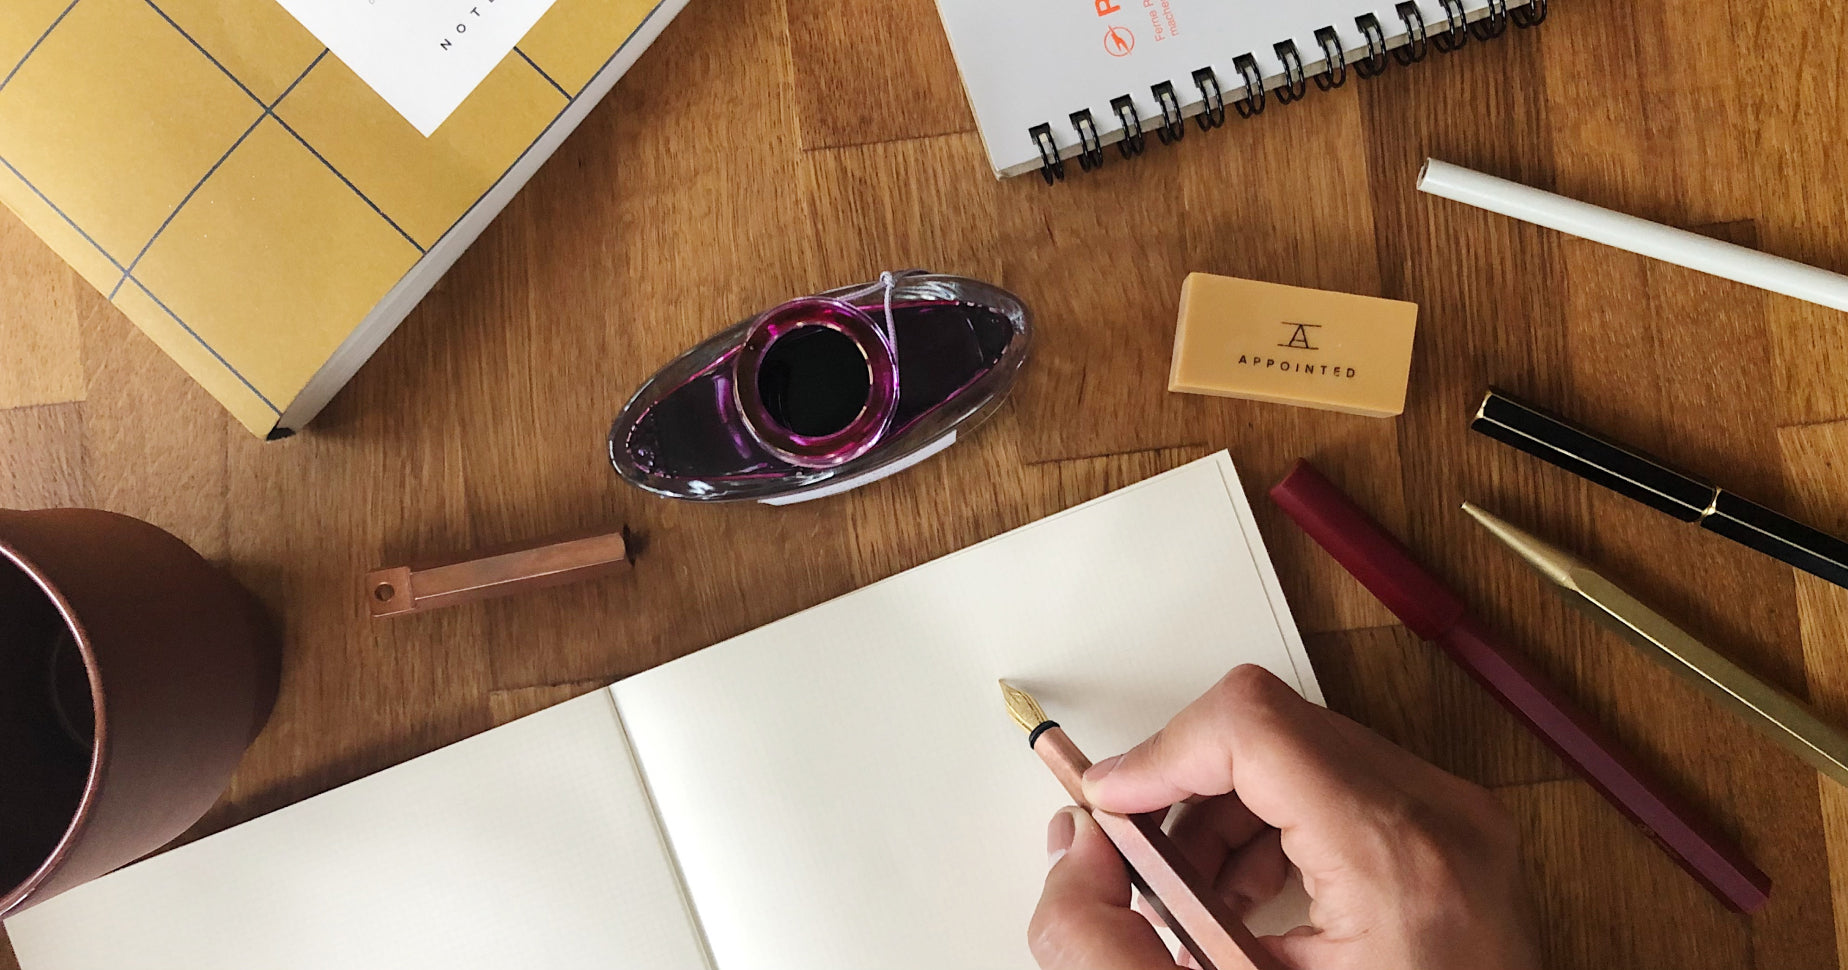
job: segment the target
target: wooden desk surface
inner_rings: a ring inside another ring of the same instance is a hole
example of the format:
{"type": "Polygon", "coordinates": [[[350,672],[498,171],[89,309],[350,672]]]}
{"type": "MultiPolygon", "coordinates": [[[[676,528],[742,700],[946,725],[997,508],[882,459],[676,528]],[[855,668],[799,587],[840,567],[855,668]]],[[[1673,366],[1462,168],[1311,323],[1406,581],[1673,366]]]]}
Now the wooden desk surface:
{"type": "Polygon", "coordinates": [[[992,179],[930,0],[696,0],[306,435],[271,445],[251,440],[157,350],[10,217],[0,218],[0,504],[87,504],[142,516],[181,535],[251,585],[287,625],[286,681],[274,718],[198,835],[268,812],[584,689],[644,669],[1222,446],[1237,459],[1333,705],[1451,770],[1495,788],[1521,819],[1551,967],[1835,967],[1848,887],[1848,796],[1559,603],[1456,508],[1468,497],[1572,545],[1747,667],[1848,723],[1848,593],[1650,512],[1464,430],[1478,396],[1494,381],[1836,531],[1848,533],[1848,318],[1415,194],[1418,164],[1429,154],[1839,270],[1848,269],[1848,197],[1838,160],[1848,138],[1847,9],[1793,0],[1693,5],[1665,0],[1557,0],[1547,25],[1343,87],[1147,154],[1049,189],[1036,178],[992,179]],[[641,379],[711,330],[792,295],[914,264],[1000,281],[1033,305],[1041,339],[1011,402],[986,429],[927,465],[849,496],[789,509],[690,506],[653,499],[619,483],[602,455],[606,424],[641,379]],[[1751,919],[1727,913],[1440,656],[1413,638],[1278,514],[1261,492],[1299,455],[1311,456],[1468,593],[1575,696],[1740,840],[1776,883],[1771,904],[1751,919]],[[1165,375],[1180,280],[1191,269],[1408,299],[1422,307],[1410,402],[1402,419],[1381,420],[1166,393],[1165,375]],[[361,573],[413,557],[622,522],[647,534],[649,551],[628,576],[389,623],[365,618],[361,573]]]}

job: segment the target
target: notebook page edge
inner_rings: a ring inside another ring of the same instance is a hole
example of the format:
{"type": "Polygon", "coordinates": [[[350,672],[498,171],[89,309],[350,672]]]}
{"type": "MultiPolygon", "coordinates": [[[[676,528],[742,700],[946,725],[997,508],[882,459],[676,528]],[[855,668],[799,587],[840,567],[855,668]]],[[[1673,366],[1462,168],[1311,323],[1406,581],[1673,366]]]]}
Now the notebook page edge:
{"type": "Polygon", "coordinates": [[[1306,698],[1323,707],[1327,703],[1315,674],[1291,608],[1283,592],[1271,558],[1235,465],[1224,450],[1214,457],[1224,455],[1226,460],[1218,464],[1247,542],[1248,553],[1263,584],[1272,610],[1272,617],[1296,676],[1296,687],[1306,698]]]}
{"type": "Polygon", "coordinates": [[[623,749],[635,775],[639,781],[661,850],[671,872],[680,903],[695,937],[707,970],[719,970],[697,908],[648,776],[647,770],[633,744],[613,684],[598,691],[607,696],[611,712],[622,738],[623,749]]]}

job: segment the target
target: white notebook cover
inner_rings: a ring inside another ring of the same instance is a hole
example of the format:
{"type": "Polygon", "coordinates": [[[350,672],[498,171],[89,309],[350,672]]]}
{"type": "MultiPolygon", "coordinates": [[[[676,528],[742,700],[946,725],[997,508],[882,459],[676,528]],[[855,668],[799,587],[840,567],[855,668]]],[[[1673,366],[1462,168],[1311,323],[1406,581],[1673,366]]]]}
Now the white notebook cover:
{"type": "Polygon", "coordinates": [[[1032,691],[1095,758],[1136,743],[1239,662],[1262,663],[1317,703],[1322,698],[1230,460],[1223,451],[635,677],[142,863],[48,901],[6,921],[24,970],[752,970],[1033,970],[1024,932],[1044,875],[1043,826],[1067,799],[1004,712],[996,680],[1005,677],[1032,691]]]}
{"type": "MultiPolygon", "coordinates": [[[[1163,113],[1150,88],[1170,81],[1183,114],[1197,115],[1205,105],[1193,72],[1211,67],[1233,124],[1237,119],[1231,105],[1243,92],[1235,57],[1252,54],[1268,89],[1283,82],[1286,70],[1275,45],[1293,40],[1306,74],[1319,73],[1327,61],[1315,36],[1318,28],[1333,27],[1350,66],[1366,55],[1367,42],[1356,21],[1364,13],[1376,16],[1389,47],[1402,44],[1408,31],[1392,0],[938,0],[938,6],[995,171],[1005,177],[1039,169],[1041,161],[1029,129],[1047,123],[1063,158],[1078,155],[1081,146],[1070,115],[1088,109],[1103,145],[1122,140],[1124,129],[1110,103],[1127,94],[1151,143],[1163,113]]],[[[1416,0],[1429,35],[1436,36],[1448,21],[1438,0],[1416,0]]],[[[1487,14],[1488,0],[1460,0],[1468,20],[1487,14]]]]}

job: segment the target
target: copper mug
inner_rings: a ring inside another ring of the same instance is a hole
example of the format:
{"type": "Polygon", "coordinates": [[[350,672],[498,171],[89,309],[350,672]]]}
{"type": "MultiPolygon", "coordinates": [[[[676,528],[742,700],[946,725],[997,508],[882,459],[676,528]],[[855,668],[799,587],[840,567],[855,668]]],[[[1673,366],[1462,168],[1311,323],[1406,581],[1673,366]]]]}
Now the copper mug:
{"type": "Polygon", "coordinates": [[[264,726],[276,695],[279,664],[278,641],[254,596],[176,537],[143,521],[95,509],[0,510],[0,917],[18,911],[151,853],[192,826],[222,794],[246,747],[264,726]]]}

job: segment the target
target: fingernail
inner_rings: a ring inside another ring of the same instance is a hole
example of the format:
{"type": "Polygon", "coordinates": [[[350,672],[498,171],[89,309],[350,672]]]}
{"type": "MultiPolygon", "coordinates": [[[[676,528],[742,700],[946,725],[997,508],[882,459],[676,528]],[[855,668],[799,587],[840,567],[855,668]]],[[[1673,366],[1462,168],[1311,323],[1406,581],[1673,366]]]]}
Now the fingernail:
{"type": "Polygon", "coordinates": [[[1067,808],[1057,813],[1051,821],[1047,833],[1048,868],[1056,865],[1069,850],[1075,838],[1076,824],[1074,813],[1077,809],[1067,808]]]}
{"type": "Polygon", "coordinates": [[[1123,755],[1117,755],[1105,759],[1094,764],[1084,773],[1084,781],[1088,784],[1095,784],[1114,771],[1123,759],[1123,755]]]}

